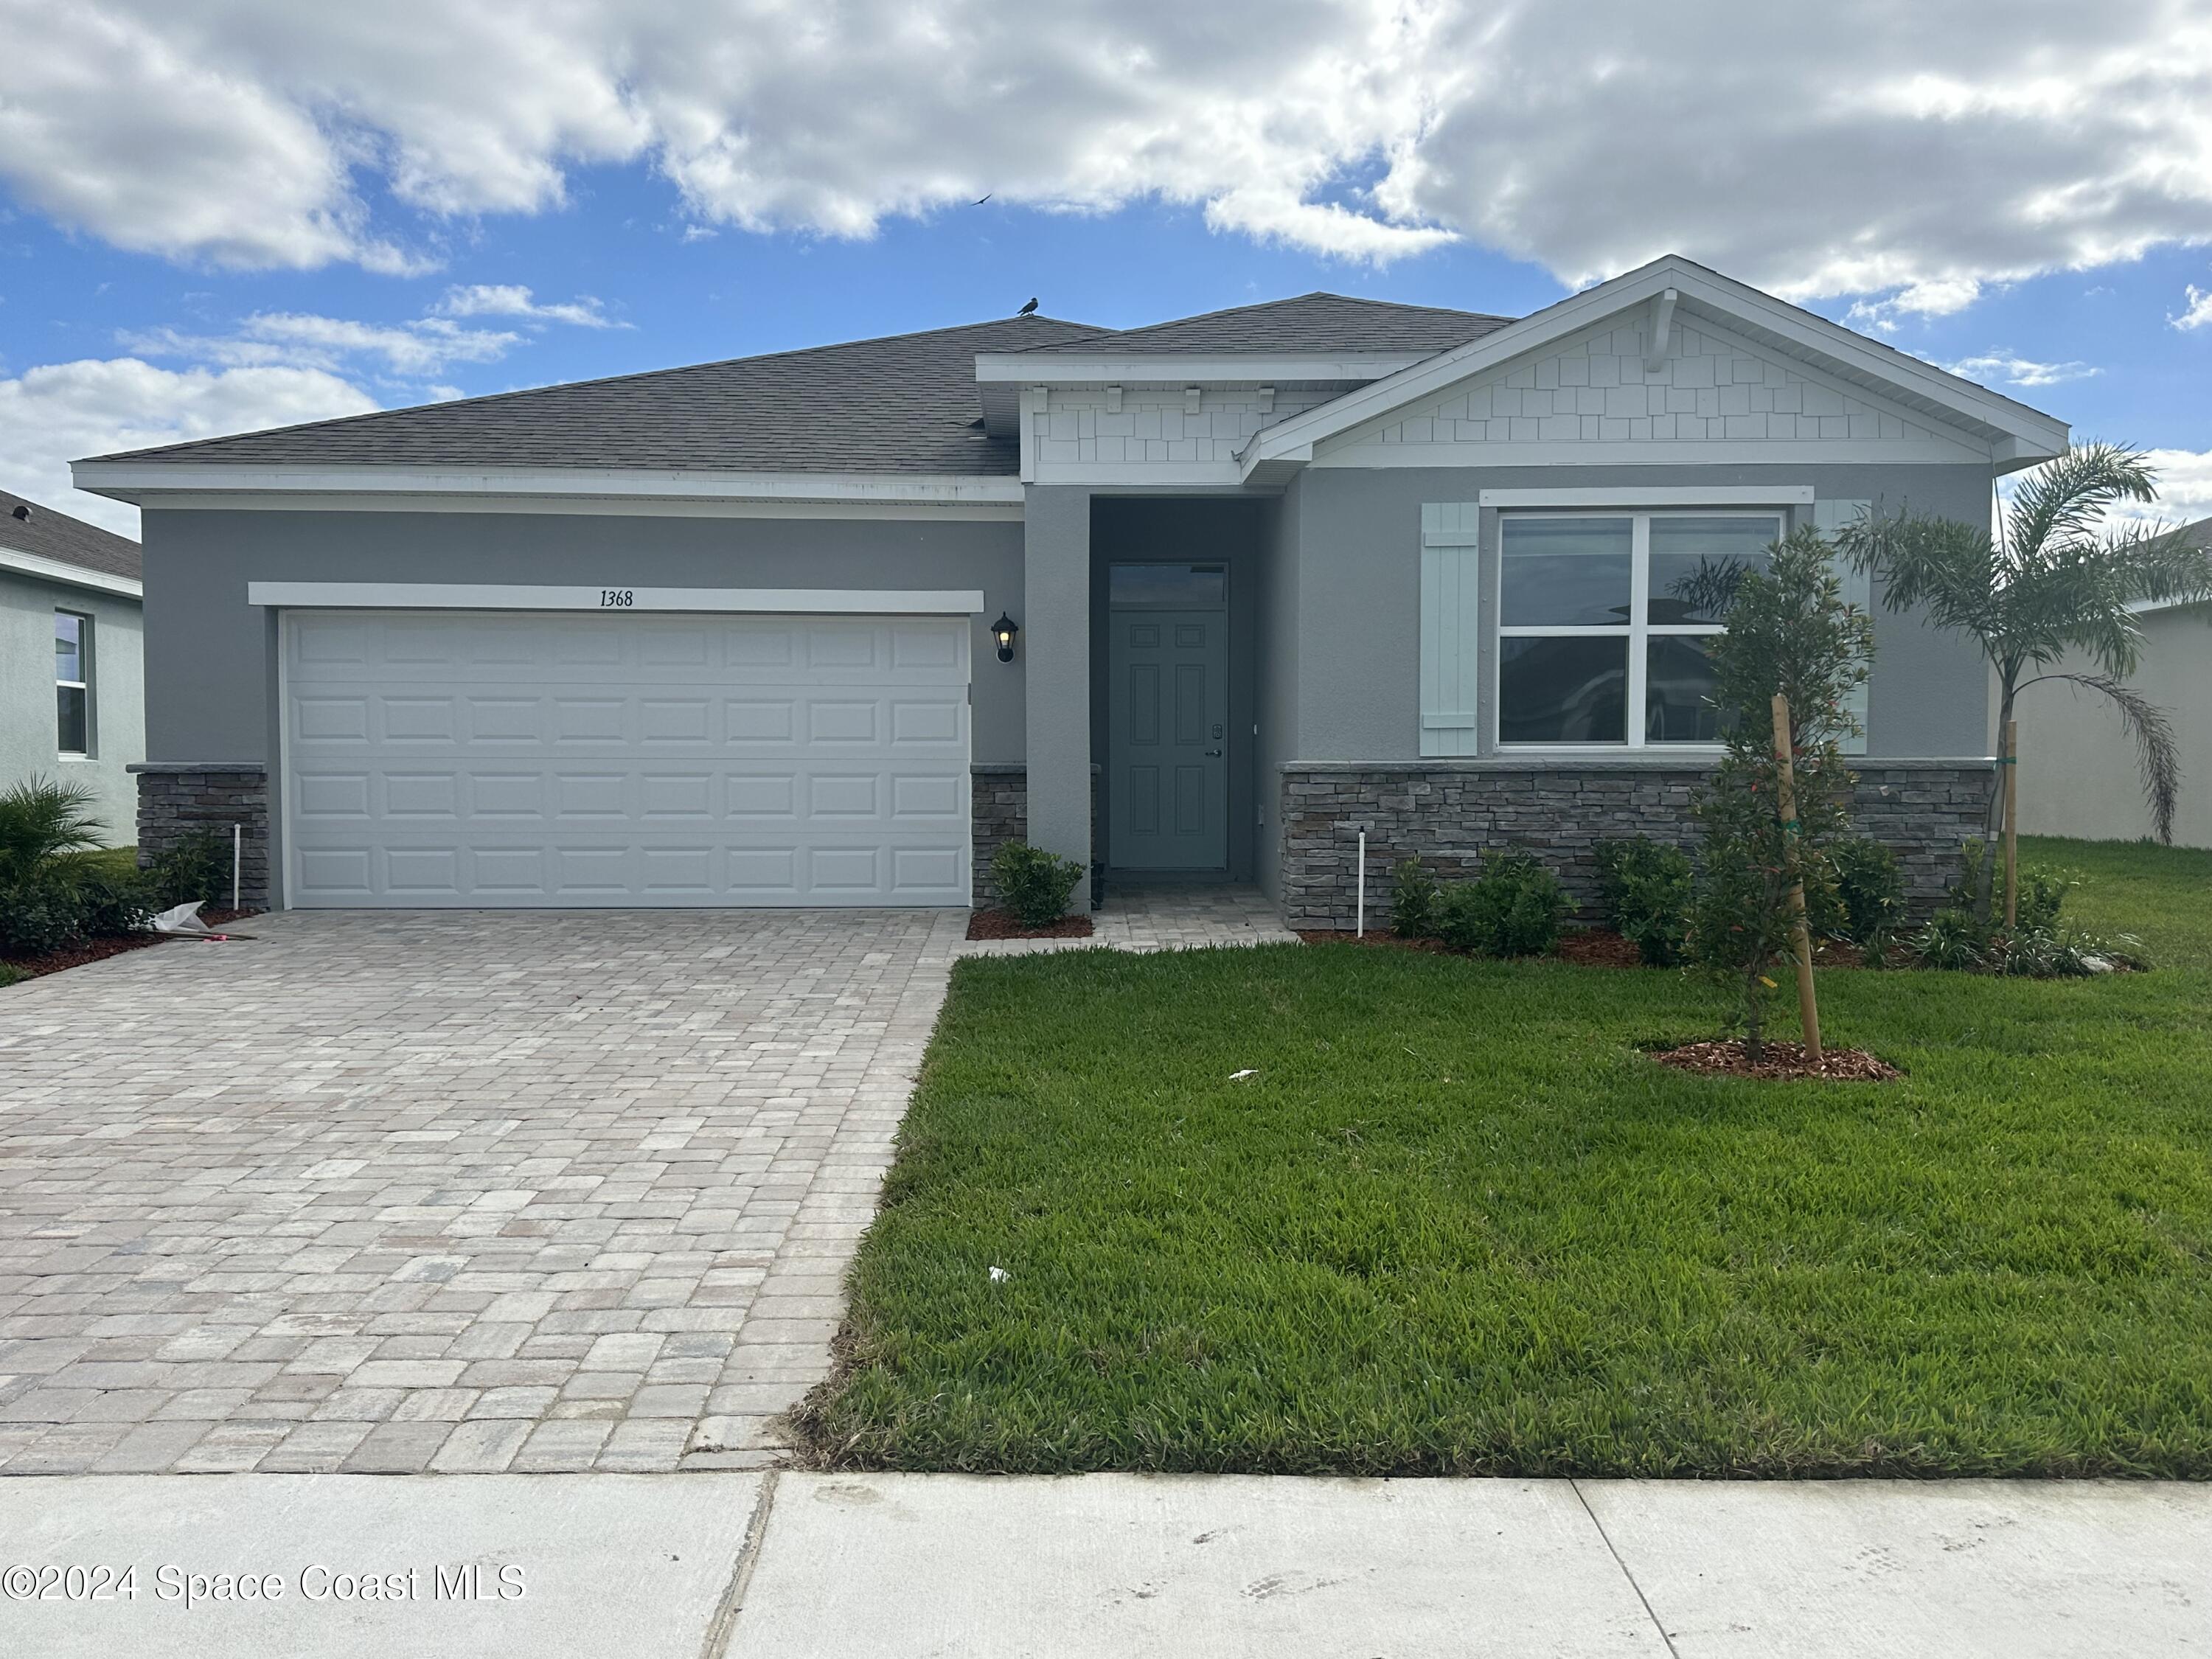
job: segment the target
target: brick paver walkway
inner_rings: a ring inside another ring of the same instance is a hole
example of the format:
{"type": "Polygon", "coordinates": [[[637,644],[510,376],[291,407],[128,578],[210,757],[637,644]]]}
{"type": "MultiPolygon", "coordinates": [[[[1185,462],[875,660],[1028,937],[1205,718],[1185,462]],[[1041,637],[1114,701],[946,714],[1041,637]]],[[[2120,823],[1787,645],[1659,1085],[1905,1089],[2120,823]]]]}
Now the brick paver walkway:
{"type": "Polygon", "coordinates": [[[276,915],[249,923],[252,942],[166,944],[0,993],[0,1472],[659,1469],[760,1463],[775,1455],[774,1418],[825,1374],[844,1271],[866,1223],[964,922],[960,912],[276,915]]]}

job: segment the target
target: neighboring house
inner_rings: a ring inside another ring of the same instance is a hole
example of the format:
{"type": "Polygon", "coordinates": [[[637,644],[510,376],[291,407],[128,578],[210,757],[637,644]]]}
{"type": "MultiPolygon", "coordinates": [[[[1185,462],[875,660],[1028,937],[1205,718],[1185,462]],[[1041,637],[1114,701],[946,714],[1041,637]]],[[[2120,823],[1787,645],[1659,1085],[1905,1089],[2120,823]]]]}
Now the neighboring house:
{"type": "Polygon", "coordinates": [[[140,547],[127,538],[0,490],[0,789],[40,776],[83,786],[93,793],[108,845],[128,846],[135,842],[137,791],[127,769],[144,755],[140,547]]]}
{"type": "MultiPolygon", "coordinates": [[[[1360,829],[1376,879],[1401,855],[1462,868],[1486,847],[1528,845],[1586,889],[1595,836],[1686,833],[1689,791],[1717,753],[1703,649],[1714,628],[1682,580],[1717,562],[1750,559],[1784,528],[1908,504],[1985,523],[1994,477],[2060,453],[2064,423],[1679,258],[1667,258],[1520,319],[1315,295],[1118,332],[1038,316],[501,395],[78,462],[78,485],[143,506],[150,611],[149,835],[191,814],[249,822],[248,883],[272,842],[276,897],[293,906],[963,905],[990,849],[1010,834],[1117,871],[1255,878],[1302,925],[1349,921],[1360,829]]],[[[1906,847],[1915,891],[1936,892],[1988,787],[1986,681],[1972,645],[1879,611],[1862,795],[1870,828],[1906,847]]]]}
{"type": "MultiPolygon", "coordinates": [[[[2021,750],[2020,810],[2022,832],[2109,840],[2147,839],[2154,834],[2154,822],[2143,799],[2136,750],[2108,697],[2060,682],[2045,682],[2023,690],[2014,704],[2021,750]]],[[[2179,744],[2183,785],[2172,829],[2176,844],[2212,848],[2212,602],[2149,604],[2137,607],[2146,641],[2139,667],[2128,682],[2167,713],[2179,744]]],[[[2202,542],[2212,543],[2212,518],[2184,527],[2202,542]]],[[[2096,672],[2094,665],[2069,659],[2056,665],[2057,672],[2096,672]]]]}

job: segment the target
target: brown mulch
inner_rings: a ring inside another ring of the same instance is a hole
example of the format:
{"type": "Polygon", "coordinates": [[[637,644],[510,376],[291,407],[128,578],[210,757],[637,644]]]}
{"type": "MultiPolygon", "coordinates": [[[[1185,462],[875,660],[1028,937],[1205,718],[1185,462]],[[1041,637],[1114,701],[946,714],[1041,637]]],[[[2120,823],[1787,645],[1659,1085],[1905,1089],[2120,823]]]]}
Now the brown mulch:
{"type": "Polygon", "coordinates": [[[1603,929],[1580,929],[1561,933],[1556,952],[1562,959],[1583,966],[1632,968],[1644,966],[1638,945],[1616,933],[1603,929]]]}
{"type": "Polygon", "coordinates": [[[1694,1042],[1651,1054],[1659,1064],[1692,1072],[1778,1080],[1810,1079],[1844,1081],[1889,1081],[1902,1075],[1899,1070],[1865,1050],[1826,1048],[1817,1066],[1811,1062],[1802,1043],[1769,1040],[1764,1046],[1764,1056],[1757,1066],[1748,1062],[1741,1039],[1694,1042]]]}
{"type": "MultiPolygon", "coordinates": [[[[0,954],[0,961],[33,977],[59,972],[162,942],[166,936],[149,932],[100,937],[63,950],[35,955],[0,954]]],[[[264,914],[257,908],[233,909],[203,910],[201,920],[217,933],[228,924],[264,914]]]]}
{"type": "Polygon", "coordinates": [[[1069,915],[1042,928],[1029,927],[1010,912],[999,909],[981,909],[972,912],[965,937],[971,940],[1022,939],[1051,939],[1090,937],[1095,932],[1091,918],[1085,915],[1069,915]]]}
{"type": "Polygon", "coordinates": [[[59,951],[35,955],[0,955],[0,960],[31,976],[40,976],[98,961],[160,942],[159,937],[149,933],[102,937],[59,951]]]}

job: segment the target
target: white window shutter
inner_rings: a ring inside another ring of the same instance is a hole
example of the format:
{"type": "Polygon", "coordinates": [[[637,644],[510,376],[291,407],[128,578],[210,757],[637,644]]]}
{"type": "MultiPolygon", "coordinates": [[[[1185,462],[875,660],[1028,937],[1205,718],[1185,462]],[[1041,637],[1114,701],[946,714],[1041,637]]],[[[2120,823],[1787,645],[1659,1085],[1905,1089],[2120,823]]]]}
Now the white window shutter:
{"type": "Polygon", "coordinates": [[[1420,755],[1424,757],[1472,757],[1477,752],[1480,588],[1478,503],[1424,504],[1419,631],[1420,755]]]}
{"type": "MultiPolygon", "coordinates": [[[[1872,502],[1861,500],[1817,500],[1814,504],[1814,526],[1832,541],[1837,532],[1871,510],[1872,502]]],[[[1871,617],[1872,613],[1870,575],[1838,558],[1834,564],[1844,600],[1871,617]]],[[[1869,684],[1862,683],[1847,701],[1847,709],[1861,728],[1859,734],[1846,740],[1842,746],[1846,753],[1867,752],[1866,728],[1869,714],[1869,684]]]]}

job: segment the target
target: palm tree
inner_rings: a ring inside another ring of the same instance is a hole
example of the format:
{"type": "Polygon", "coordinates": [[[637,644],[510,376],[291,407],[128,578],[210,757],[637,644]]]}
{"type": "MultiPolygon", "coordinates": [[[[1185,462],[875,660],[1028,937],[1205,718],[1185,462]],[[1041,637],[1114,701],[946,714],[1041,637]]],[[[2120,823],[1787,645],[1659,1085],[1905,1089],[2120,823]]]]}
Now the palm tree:
{"type": "MultiPolygon", "coordinates": [[[[1995,669],[2000,689],[1999,731],[2009,731],[2019,692],[2045,680],[2065,680],[2112,701],[2136,748],[2145,796],[2160,839],[2170,843],[2180,775],[2177,743],[2166,714],[2125,682],[2137,667],[2144,637],[2135,608],[2143,603],[2212,595],[2212,552],[2191,544],[2179,532],[2148,524],[2106,525],[2106,515],[2116,504],[2155,501],[2156,478],[2142,453],[2100,442],[2075,447],[2022,478],[1993,538],[1990,528],[1922,514],[1864,518],[1838,533],[1838,548],[1857,568],[1881,574],[1886,609],[1922,610],[1936,627],[1972,635],[1995,669]],[[2094,672],[2057,668],[2070,652],[2088,659],[2094,672]]],[[[1986,816],[1992,843],[2007,830],[2002,766],[1986,816]]],[[[1976,910],[1987,920],[1994,860],[1984,860],[1976,910]]]]}

